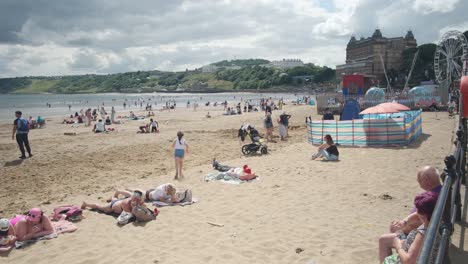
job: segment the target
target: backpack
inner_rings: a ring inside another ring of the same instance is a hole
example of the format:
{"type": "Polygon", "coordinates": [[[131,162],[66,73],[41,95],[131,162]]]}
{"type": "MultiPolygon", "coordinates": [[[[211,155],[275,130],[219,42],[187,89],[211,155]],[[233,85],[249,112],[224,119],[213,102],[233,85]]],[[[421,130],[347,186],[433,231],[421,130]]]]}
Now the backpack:
{"type": "Polygon", "coordinates": [[[22,118],[18,118],[17,125],[17,131],[21,133],[28,133],[29,131],[29,124],[28,120],[22,118]]]}
{"type": "Polygon", "coordinates": [[[57,221],[63,218],[64,216],[65,220],[73,221],[77,221],[82,219],[83,218],[82,211],[83,210],[78,207],[73,205],[65,205],[53,209],[53,213],[51,217],[53,220],[57,221]]]}
{"type": "Polygon", "coordinates": [[[132,213],[138,222],[146,222],[157,219],[156,218],[156,216],[154,212],[147,208],[148,207],[138,205],[138,206],[133,207],[132,212],[132,213]]]}
{"type": "Polygon", "coordinates": [[[186,190],[182,192],[177,192],[176,195],[178,198],[178,203],[192,202],[192,191],[189,189],[186,190]]]}

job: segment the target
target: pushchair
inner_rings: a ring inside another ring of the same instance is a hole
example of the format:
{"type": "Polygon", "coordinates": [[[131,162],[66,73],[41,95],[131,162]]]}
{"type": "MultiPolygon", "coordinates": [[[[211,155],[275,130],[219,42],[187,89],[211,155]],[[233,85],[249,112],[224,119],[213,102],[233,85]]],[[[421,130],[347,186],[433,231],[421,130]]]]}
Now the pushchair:
{"type": "Polygon", "coordinates": [[[264,144],[264,139],[261,138],[259,133],[253,126],[249,125],[245,125],[240,128],[238,133],[238,137],[240,137],[242,142],[244,142],[247,135],[249,135],[251,142],[252,143],[243,145],[241,150],[244,155],[248,155],[259,152],[263,155],[268,153],[268,150],[267,145],[264,144]]]}

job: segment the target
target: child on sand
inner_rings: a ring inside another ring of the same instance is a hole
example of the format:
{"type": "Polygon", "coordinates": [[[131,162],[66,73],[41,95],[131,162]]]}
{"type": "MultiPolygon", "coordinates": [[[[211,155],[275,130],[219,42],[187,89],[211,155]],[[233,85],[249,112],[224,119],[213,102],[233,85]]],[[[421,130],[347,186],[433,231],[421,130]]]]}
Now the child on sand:
{"type": "Polygon", "coordinates": [[[176,173],[174,179],[178,181],[179,177],[182,179],[184,178],[182,171],[183,164],[185,153],[186,150],[187,154],[189,153],[189,146],[186,142],[184,138],[183,139],[184,133],[180,130],[177,134],[177,139],[173,142],[172,146],[174,149],[175,161],[176,173]]]}
{"type": "Polygon", "coordinates": [[[14,247],[16,239],[16,235],[14,227],[11,225],[9,220],[5,218],[1,218],[0,221],[0,253],[9,251],[10,250],[14,247]]]}

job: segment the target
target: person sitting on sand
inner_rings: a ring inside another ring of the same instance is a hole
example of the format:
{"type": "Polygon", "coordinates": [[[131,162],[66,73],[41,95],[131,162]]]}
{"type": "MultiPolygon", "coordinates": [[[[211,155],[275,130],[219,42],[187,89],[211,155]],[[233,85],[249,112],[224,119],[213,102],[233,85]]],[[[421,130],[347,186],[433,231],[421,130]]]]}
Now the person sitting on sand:
{"type": "Polygon", "coordinates": [[[49,235],[54,233],[54,229],[48,216],[44,214],[40,208],[33,208],[25,215],[18,215],[9,222],[14,226],[16,234],[18,240],[21,241],[29,240],[49,235]]]}
{"type": "Polygon", "coordinates": [[[8,219],[4,218],[0,218],[0,253],[7,252],[11,250],[15,245],[15,243],[17,239],[15,230],[13,226],[8,219]]]}
{"type": "MultiPolygon", "coordinates": [[[[418,216],[415,207],[408,216],[401,220],[393,220],[390,225],[390,233],[384,234],[379,238],[379,259],[381,264],[384,259],[392,254],[391,250],[393,245],[393,241],[398,234],[408,234],[412,230],[416,228],[422,224],[418,216]]],[[[435,167],[431,166],[425,166],[417,171],[417,180],[420,186],[426,193],[430,193],[438,198],[438,196],[442,187],[439,176],[439,172],[435,167]]]]}
{"type": "Polygon", "coordinates": [[[105,124],[102,119],[99,119],[97,123],[94,125],[93,132],[97,133],[101,133],[106,132],[105,124]]]}
{"type": "Polygon", "coordinates": [[[334,116],[330,109],[328,108],[326,108],[322,120],[334,120],[334,116]]]}
{"type": "Polygon", "coordinates": [[[134,111],[130,111],[130,116],[128,117],[132,120],[137,120],[138,119],[137,116],[132,112],[134,111]]]}
{"type": "Polygon", "coordinates": [[[155,133],[158,132],[158,128],[159,126],[158,122],[152,119],[150,119],[150,122],[149,126],[151,130],[151,133],[155,133]]]}
{"type": "Polygon", "coordinates": [[[334,143],[332,138],[331,135],[326,135],[324,138],[325,143],[322,144],[318,149],[318,153],[317,153],[312,156],[312,160],[315,160],[321,157],[323,157],[324,162],[325,161],[337,161],[339,158],[339,154],[338,149],[334,143]]]}
{"type": "Polygon", "coordinates": [[[121,214],[122,212],[126,212],[131,213],[134,206],[140,205],[141,206],[145,206],[142,196],[143,195],[141,191],[136,190],[130,195],[128,195],[128,192],[121,191],[117,191],[114,195],[109,201],[109,204],[105,205],[100,205],[91,203],[83,202],[81,206],[83,210],[87,208],[100,211],[104,213],[111,214],[121,214]],[[123,195],[125,198],[119,198],[119,195],[123,195]]]}
{"type": "Polygon", "coordinates": [[[206,118],[211,118],[210,112],[208,112],[206,116],[206,118]]]}
{"type": "Polygon", "coordinates": [[[145,124],[140,126],[139,125],[139,129],[138,133],[149,133],[149,125],[145,124]]]}
{"type": "MultiPolygon", "coordinates": [[[[422,247],[426,231],[437,201],[437,197],[429,192],[425,192],[416,196],[414,200],[414,204],[416,208],[416,216],[419,220],[421,224],[420,226],[412,230],[408,235],[403,238],[402,236],[398,236],[393,239],[393,248],[395,249],[396,253],[385,258],[382,263],[385,264],[395,264],[400,263],[411,264],[415,264],[422,247]]],[[[428,263],[435,263],[436,254],[432,254],[428,263]]],[[[436,243],[434,243],[433,252],[437,252],[439,243],[437,243],[438,238],[436,238],[436,243]]]]}
{"type": "Polygon", "coordinates": [[[107,116],[105,121],[105,125],[111,125],[111,123],[112,125],[111,120],[109,116],[107,116]]]}

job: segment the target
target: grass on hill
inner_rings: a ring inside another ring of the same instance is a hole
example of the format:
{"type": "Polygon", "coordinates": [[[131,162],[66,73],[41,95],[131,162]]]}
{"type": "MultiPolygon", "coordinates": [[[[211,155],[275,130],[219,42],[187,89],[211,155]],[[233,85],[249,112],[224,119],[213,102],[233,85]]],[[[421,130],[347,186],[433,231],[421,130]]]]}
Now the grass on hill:
{"type": "Polygon", "coordinates": [[[57,84],[58,80],[32,80],[32,83],[28,86],[24,88],[15,91],[15,93],[26,94],[46,93],[47,92],[56,84],[57,84]]]}

